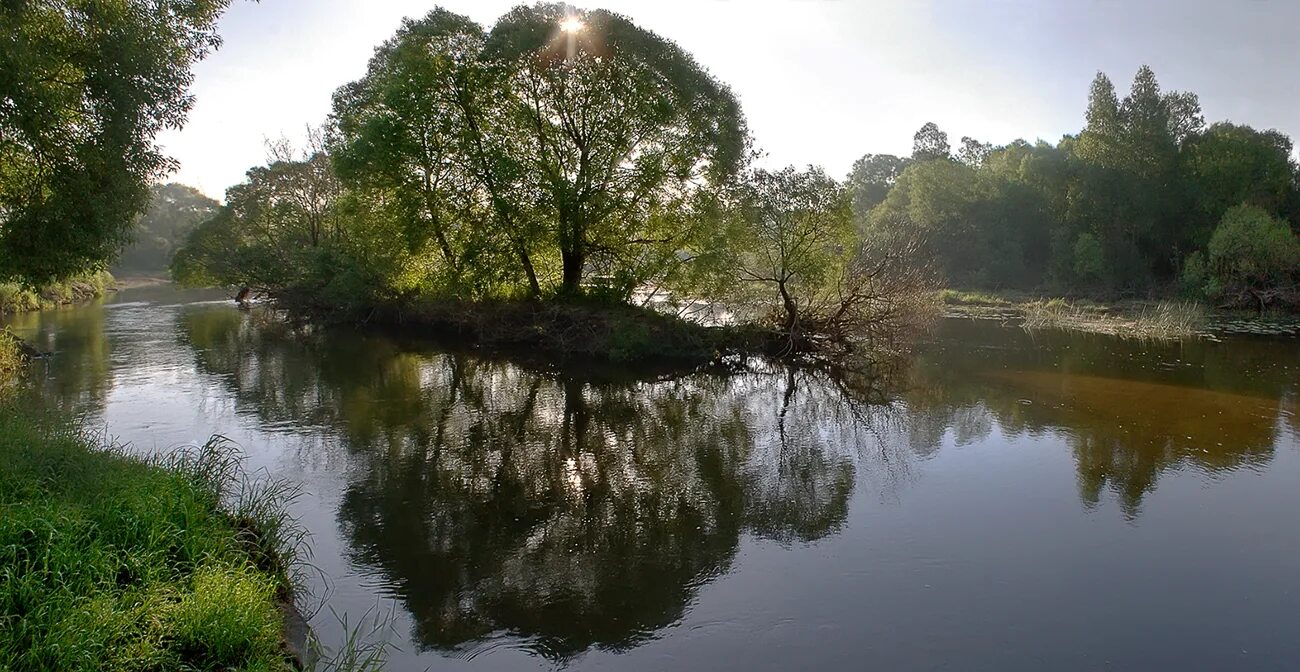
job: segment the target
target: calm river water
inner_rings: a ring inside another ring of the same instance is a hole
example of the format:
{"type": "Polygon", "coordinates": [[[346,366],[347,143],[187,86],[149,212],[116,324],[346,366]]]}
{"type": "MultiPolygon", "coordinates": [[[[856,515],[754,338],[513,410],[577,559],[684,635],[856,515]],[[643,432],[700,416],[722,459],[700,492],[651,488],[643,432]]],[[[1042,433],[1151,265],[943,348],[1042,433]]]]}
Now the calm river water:
{"type": "Polygon", "coordinates": [[[769,369],[631,381],[610,371],[574,371],[488,359],[371,333],[294,331],[264,312],[240,312],[218,294],[183,293],[164,287],[123,291],[102,304],[10,318],[12,329],[55,355],[34,370],[43,397],[144,451],[162,451],[222,433],[242,447],[250,470],[303,484],[292,510],[311,533],[314,624],[327,643],[339,640],[340,615],[391,614],[392,670],[672,669],[1091,670],[1296,670],[1300,663],[1300,340],[1232,337],[1155,346],[1090,335],[1029,334],[991,322],[948,319],[928,338],[905,379],[893,382],[887,405],[855,406],[817,377],[769,369]]]}

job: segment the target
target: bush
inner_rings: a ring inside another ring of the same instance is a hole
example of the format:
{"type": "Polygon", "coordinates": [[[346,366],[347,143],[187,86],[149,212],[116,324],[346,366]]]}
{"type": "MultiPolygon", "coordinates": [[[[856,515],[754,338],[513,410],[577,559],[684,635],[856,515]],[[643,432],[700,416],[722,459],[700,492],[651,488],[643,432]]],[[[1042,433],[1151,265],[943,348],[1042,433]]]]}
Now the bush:
{"type": "Polygon", "coordinates": [[[1209,278],[1209,271],[1205,260],[1205,256],[1202,252],[1196,251],[1185,260],[1179,280],[1182,293],[1187,296],[1194,297],[1200,297],[1206,295],[1206,284],[1209,278]]]}
{"type": "Polygon", "coordinates": [[[106,271],[98,270],[77,275],[63,281],[46,285],[37,291],[16,283],[0,283],[0,315],[27,312],[51,308],[56,306],[85,301],[101,296],[114,282],[113,276],[106,271]]]}
{"type": "Polygon", "coordinates": [[[40,297],[32,290],[16,283],[0,283],[0,315],[34,311],[41,308],[40,297]]]}
{"type": "Polygon", "coordinates": [[[1208,247],[1210,266],[1217,275],[1226,281],[1265,284],[1283,280],[1300,266],[1300,243],[1284,221],[1270,216],[1263,210],[1250,206],[1238,206],[1228,211],[1212,235],[1208,247]]]}
{"type": "Polygon", "coordinates": [[[1206,262],[1190,259],[1183,277],[1191,283],[1198,273],[1204,276],[1202,287],[1206,295],[1227,304],[1264,306],[1273,302],[1294,302],[1296,277],[1300,272],[1300,242],[1285,221],[1271,216],[1260,208],[1244,205],[1228,210],[1213,233],[1207,247],[1206,262]]]}

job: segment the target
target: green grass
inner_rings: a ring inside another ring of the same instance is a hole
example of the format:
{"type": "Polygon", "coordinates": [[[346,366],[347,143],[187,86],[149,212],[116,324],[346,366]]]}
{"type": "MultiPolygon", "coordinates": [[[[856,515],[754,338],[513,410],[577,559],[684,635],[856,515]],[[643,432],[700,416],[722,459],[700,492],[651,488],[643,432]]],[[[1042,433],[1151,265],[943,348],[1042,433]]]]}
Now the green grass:
{"type": "Polygon", "coordinates": [[[113,276],[106,271],[91,271],[64,281],[52,284],[42,288],[38,291],[15,283],[0,283],[0,315],[48,309],[61,305],[87,301],[103,295],[114,282],[113,276]]]}
{"type": "Polygon", "coordinates": [[[290,589],[284,566],[263,560],[293,550],[268,548],[268,544],[291,544],[294,539],[273,522],[253,519],[272,511],[262,490],[242,497],[228,489],[237,479],[238,463],[221,440],[165,460],[146,461],[131,457],[63,420],[11,405],[0,407],[0,670],[291,670],[281,645],[282,620],[275,600],[290,589]],[[250,533],[264,523],[277,534],[250,533]]]}
{"type": "Polygon", "coordinates": [[[1000,306],[1006,306],[1013,305],[1012,301],[992,293],[973,291],[966,291],[951,289],[941,289],[939,293],[939,300],[946,305],[1000,306]]]}
{"type": "Polygon", "coordinates": [[[26,361],[19,343],[18,337],[14,335],[6,329],[0,331],[0,400],[7,396],[22,376],[26,361]]]}

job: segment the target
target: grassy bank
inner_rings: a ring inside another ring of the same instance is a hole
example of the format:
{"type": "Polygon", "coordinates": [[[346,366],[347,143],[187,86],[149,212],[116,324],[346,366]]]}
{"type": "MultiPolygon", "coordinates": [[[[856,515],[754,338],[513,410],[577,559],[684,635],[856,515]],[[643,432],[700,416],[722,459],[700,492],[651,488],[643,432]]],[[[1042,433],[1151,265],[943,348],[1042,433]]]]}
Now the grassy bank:
{"type": "Polygon", "coordinates": [[[1102,302],[1090,299],[1043,298],[1021,293],[997,293],[964,291],[948,289],[940,291],[940,298],[950,314],[975,317],[991,317],[1018,321],[1025,329],[1060,329],[1148,339],[1179,339],[1196,335],[1206,326],[1210,310],[1200,303],[1185,301],[1151,301],[1129,300],[1113,302],[1102,302]]]}
{"type": "Polygon", "coordinates": [[[84,274],[59,283],[52,284],[37,291],[15,283],[0,283],[0,315],[48,309],[59,306],[85,302],[101,296],[114,286],[114,277],[106,271],[99,271],[84,274]]]}
{"type": "Polygon", "coordinates": [[[292,670],[282,639],[283,617],[277,605],[290,589],[283,561],[286,540],[264,497],[245,497],[232,503],[229,491],[235,464],[219,441],[166,460],[145,461],[131,457],[60,418],[47,416],[7,403],[0,410],[0,670],[292,670]]]}
{"type": "Polygon", "coordinates": [[[0,402],[3,402],[22,375],[26,363],[21,343],[16,336],[5,329],[0,331],[0,402]]]}

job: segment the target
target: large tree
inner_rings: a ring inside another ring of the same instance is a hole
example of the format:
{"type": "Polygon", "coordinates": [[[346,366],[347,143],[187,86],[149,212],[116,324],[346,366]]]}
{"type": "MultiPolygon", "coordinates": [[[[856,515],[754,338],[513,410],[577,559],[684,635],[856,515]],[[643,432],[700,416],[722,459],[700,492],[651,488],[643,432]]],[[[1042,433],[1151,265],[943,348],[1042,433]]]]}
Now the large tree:
{"type": "Polygon", "coordinates": [[[400,242],[407,250],[435,258],[444,284],[459,290],[483,280],[481,270],[501,266],[483,259],[499,246],[511,250],[534,292],[538,290],[537,275],[530,249],[537,234],[529,228],[527,194],[519,188],[518,153],[510,143],[518,139],[497,131],[499,115],[490,114],[498,99],[493,76],[479,58],[487,33],[469,18],[437,8],[420,20],[406,19],[396,35],[378,48],[365,76],[335,93],[333,118],[340,137],[334,154],[341,179],[370,196],[390,200],[399,214],[404,234],[400,242]]]}
{"type": "Polygon", "coordinates": [[[483,57],[506,73],[506,116],[521,135],[528,138],[526,159],[541,196],[542,207],[553,223],[553,238],[562,259],[561,292],[576,293],[592,257],[614,258],[631,265],[648,251],[670,252],[690,245],[696,233],[691,221],[671,215],[690,206],[690,197],[700,189],[714,188],[735,178],[747,156],[748,135],[738,102],[729,89],[711,76],[676,44],[639,27],[623,16],[602,10],[579,12],[566,5],[520,6],[500,19],[490,34],[483,57]]]}
{"type": "Polygon", "coordinates": [[[192,65],[220,44],[214,25],[230,0],[14,0],[0,3],[0,279],[38,283],[53,280],[105,263],[127,242],[136,217],[148,203],[150,183],[174,166],[153,140],[160,130],[182,126],[193,100],[189,93],[192,65]]]}
{"type": "Polygon", "coordinates": [[[949,143],[947,134],[940,129],[934,122],[927,122],[914,134],[912,159],[916,161],[924,161],[938,159],[946,159],[950,158],[951,147],[949,143]]]}
{"type": "Polygon", "coordinates": [[[883,201],[899,176],[910,162],[910,159],[887,154],[866,154],[854,163],[848,179],[848,185],[852,198],[854,214],[861,221],[865,220],[870,210],[883,201]]]}
{"type": "Polygon", "coordinates": [[[1288,137],[1275,130],[1261,131],[1245,126],[1221,121],[1187,139],[1180,157],[1187,198],[1190,202],[1192,230],[1188,232],[1192,244],[1199,247],[1208,243],[1210,232],[1229,208],[1243,204],[1255,206],[1273,215],[1281,214],[1296,195],[1295,170],[1291,160],[1292,142],[1288,137]]]}
{"type": "Polygon", "coordinates": [[[515,259],[533,295],[548,289],[576,294],[589,272],[613,278],[625,288],[650,279],[649,273],[708,235],[699,218],[683,216],[699,204],[698,198],[732,182],[748,156],[749,136],[735,96],[675,44],[639,27],[623,16],[600,10],[580,12],[566,5],[539,5],[511,10],[487,33],[466,18],[438,9],[418,21],[408,21],[394,38],[379,49],[364,78],[340,90],[334,101],[340,134],[339,163],[345,177],[385,191],[408,205],[413,228],[426,233],[453,275],[462,275],[471,255],[504,249],[515,259]]]}

